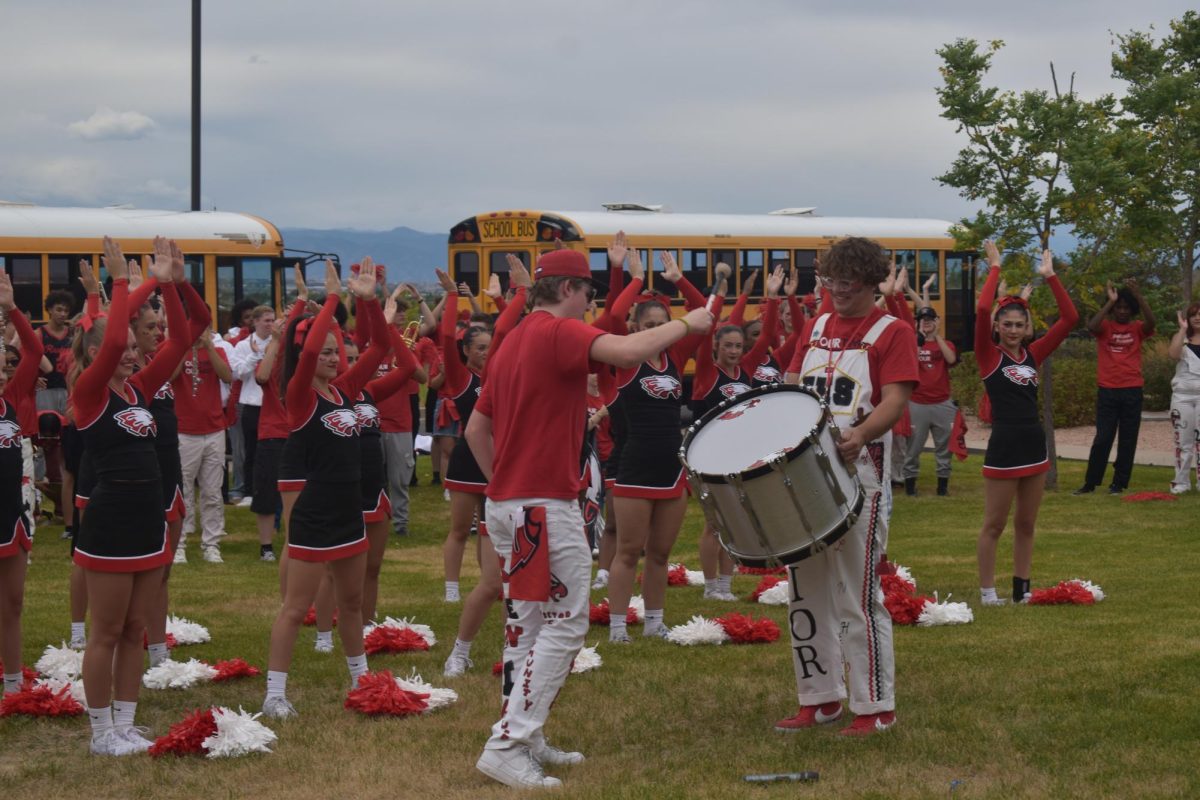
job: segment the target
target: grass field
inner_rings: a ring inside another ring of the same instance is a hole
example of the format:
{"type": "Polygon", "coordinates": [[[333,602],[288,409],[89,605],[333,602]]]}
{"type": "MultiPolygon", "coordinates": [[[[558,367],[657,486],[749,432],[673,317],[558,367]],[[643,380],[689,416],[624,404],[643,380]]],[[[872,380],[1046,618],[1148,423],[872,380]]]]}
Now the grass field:
{"type": "MultiPolygon", "coordinates": [[[[1188,496],[1175,503],[1124,503],[1104,495],[1048,494],[1042,508],[1033,576],[1035,588],[1078,576],[1101,584],[1109,598],[1095,607],[978,607],[973,548],[983,508],[978,456],[956,467],[951,498],[934,498],[929,475],[920,498],[896,498],[889,557],[913,570],[920,591],[971,602],[977,620],[968,626],[896,629],[898,724],[890,733],[848,742],[830,728],[783,736],[770,730],[773,721],[796,710],[788,645],[684,648],[653,640],[610,648],[606,628],[593,629],[587,643],[600,643],[603,667],[569,679],[546,729],[558,744],[587,753],[586,764],[557,770],[570,797],[859,797],[892,798],[1200,797],[1200,624],[1195,591],[1200,497],[1188,496]],[[744,774],[819,770],[817,784],[748,786],[744,774]]],[[[89,757],[87,720],[0,719],[0,793],[6,798],[89,797],[164,798],[487,798],[513,795],[472,768],[497,712],[499,685],[490,668],[500,653],[501,627],[498,607],[474,645],[475,671],[448,683],[440,670],[454,639],[458,608],[441,602],[441,545],[446,514],[440,488],[428,486],[428,459],[422,459],[422,485],[413,491],[413,535],[390,545],[381,588],[380,615],[407,616],[433,626],[440,642],[428,653],[374,657],[371,668],[407,673],[415,666],[428,682],[460,691],[457,705],[421,719],[368,719],[341,708],[348,681],[339,643],[333,656],[312,652],[313,628],[302,631],[288,689],[301,717],[271,724],[280,737],[273,755],[227,760],[89,757]]],[[[196,554],[173,574],[173,612],[210,627],[212,643],[179,649],[177,658],[243,658],[264,668],[269,630],[278,606],[276,569],[259,561],[249,511],[229,509],[224,565],[204,564],[196,554]]],[[[26,592],[25,659],[32,665],[46,645],[67,638],[67,548],[54,527],[39,532],[26,592]]],[[[266,683],[262,678],[175,692],[143,690],[137,720],[159,735],[193,708],[215,704],[258,710],[266,683]]],[[[713,617],[735,605],[704,601],[698,588],[673,588],[668,593],[667,622],[675,625],[698,613],[713,617]]],[[[697,570],[696,539],[703,521],[692,508],[675,557],[697,570]]],[[[1166,489],[1169,471],[1139,466],[1131,491],[1166,489]]],[[[998,584],[1003,595],[1010,579],[1011,535],[1002,540],[998,584]]],[[[784,621],[785,608],[740,603],[736,609],[784,621]]],[[[1082,464],[1062,462],[1062,486],[1079,485],[1082,464]]],[[[744,598],[758,579],[740,575],[733,590],[744,598]]],[[[467,567],[464,594],[478,573],[467,567]]]]}

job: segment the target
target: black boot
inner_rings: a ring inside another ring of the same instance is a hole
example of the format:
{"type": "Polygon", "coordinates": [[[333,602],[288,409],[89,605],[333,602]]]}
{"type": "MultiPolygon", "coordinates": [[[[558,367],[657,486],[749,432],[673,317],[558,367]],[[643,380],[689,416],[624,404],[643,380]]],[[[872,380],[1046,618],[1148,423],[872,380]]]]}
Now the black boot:
{"type": "Polygon", "coordinates": [[[939,477],[937,480],[937,496],[948,496],[948,477],[939,477]]]}
{"type": "Polygon", "coordinates": [[[904,481],[906,495],[911,496],[918,496],[917,487],[917,478],[906,478],[904,481]]]}
{"type": "Polygon", "coordinates": [[[1013,582],[1013,603],[1020,603],[1024,601],[1026,597],[1031,591],[1031,580],[1026,578],[1021,578],[1014,576],[1012,580],[1013,582]]]}

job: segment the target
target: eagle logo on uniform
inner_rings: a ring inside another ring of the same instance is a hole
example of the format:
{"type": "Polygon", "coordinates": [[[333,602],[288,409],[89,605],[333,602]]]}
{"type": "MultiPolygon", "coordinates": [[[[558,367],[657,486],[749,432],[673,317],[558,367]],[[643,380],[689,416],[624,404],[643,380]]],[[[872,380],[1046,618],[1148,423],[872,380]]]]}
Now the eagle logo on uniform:
{"type": "Polygon", "coordinates": [[[19,425],[9,420],[0,420],[0,448],[21,447],[21,437],[19,425]]]}
{"type": "Polygon", "coordinates": [[[655,375],[641,379],[640,383],[646,392],[657,399],[680,399],[682,392],[682,386],[679,380],[670,375],[655,375]]]}
{"type": "Polygon", "coordinates": [[[757,367],[752,378],[762,383],[775,383],[780,382],[782,377],[780,371],[773,366],[764,364],[757,367]]]}
{"type": "Polygon", "coordinates": [[[160,400],[174,400],[173,388],[169,382],[163,385],[155,394],[153,399],[160,400]]]}
{"type": "Polygon", "coordinates": [[[157,436],[157,427],[153,415],[145,408],[135,406],[126,409],[114,415],[114,419],[121,428],[138,437],[146,437],[157,436]]]}
{"type": "Polygon", "coordinates": [[[750,387],[742,383],[729,383],[720,387],[720,390],[723,395],[728,398],[733,398],[745,392],[750,390],[750,387]]]}
{"type": "Polygon", "coordinates": [[[1005,367],[1002,371],[1005,376],[1012,382],[1022,386],[1033,385],[1038,386],[1038,375],[1036,369],[1028,365],[1020,364],[1005,367]]]}
{"type": "Polygon", "coordinates": [[[358,432],[359,424],[358,417],[353,409],[337,409],[327,413],[320,418],[325,427],[336,435],[346,438],[352,437],[358,432]]]}
{"type": "Polygon", "coordinates": [[[379,414],[378,410],[374,405],[367,403],[363,403],[354,405],[354,410],[357,420],[359,428],[375,428],[379,426],[379,414]]]}

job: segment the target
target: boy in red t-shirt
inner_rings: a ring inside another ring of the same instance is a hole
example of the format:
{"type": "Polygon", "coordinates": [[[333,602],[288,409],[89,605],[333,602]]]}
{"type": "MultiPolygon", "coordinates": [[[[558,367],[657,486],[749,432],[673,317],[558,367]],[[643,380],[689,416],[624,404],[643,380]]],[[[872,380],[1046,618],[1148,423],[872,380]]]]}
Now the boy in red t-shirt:
{"type": "Polygon", "coordinates": [[[1131,278],[1119,291],[1107,283],[1107,303],[1089,320],[1088,329],[1097,338],[1097,380],[1096,433],[1090,452],[1084,485],[1072,494],[1079,495],[1092,493],[1102,482],[1113,441],[1117,438],[1117,454],[1109,494],[1118,495],[1128,487],[1134,461],[1143,403],[1143,385],[1141,343],[1155,332],[1154,314],[1131,278]],[[1142,320],[1133,319],[1140,313],[1142,320]]]}
{"type": "Polygon", "coordinates": [[[581,322],[594,293],[587,256],[567,248],[546,253],[538,260],[530,300],[533,311],[515,327],[488,365],[488,377],[464,434],[481,469],[488,480],[487,527],[496,551],[504,561],[506,611],[502,713],[476,765],[480,771],[498,781],[518,788],[553,788],[562,782],[543,773],[542,765],[577,764],[585,759],[581,753],[566,752],[547,745],[542,728],[587,633],[591,556],[578,499],[582,485],[579,462],[586,420],[587,379],[598,362],[627,368],[639,364],[692,332],[706,332],[713,319],[705,309],[695,309],[679,320],[628,336],[615,336],[581,322]]]}

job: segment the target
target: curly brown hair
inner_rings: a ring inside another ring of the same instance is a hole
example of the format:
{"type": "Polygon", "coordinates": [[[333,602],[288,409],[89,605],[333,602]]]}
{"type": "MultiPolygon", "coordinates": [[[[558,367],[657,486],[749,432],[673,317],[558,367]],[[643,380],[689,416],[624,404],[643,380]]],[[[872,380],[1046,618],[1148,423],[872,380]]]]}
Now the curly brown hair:
{"type": "Polygon", "coordinates": [[[837,241],[821,258],[820,267],[821,277],[826,280],[855,280],[873,287],[887,278],[890,268],[890,257],[876,241],[860,237],[846,237],[837,241]]]}

